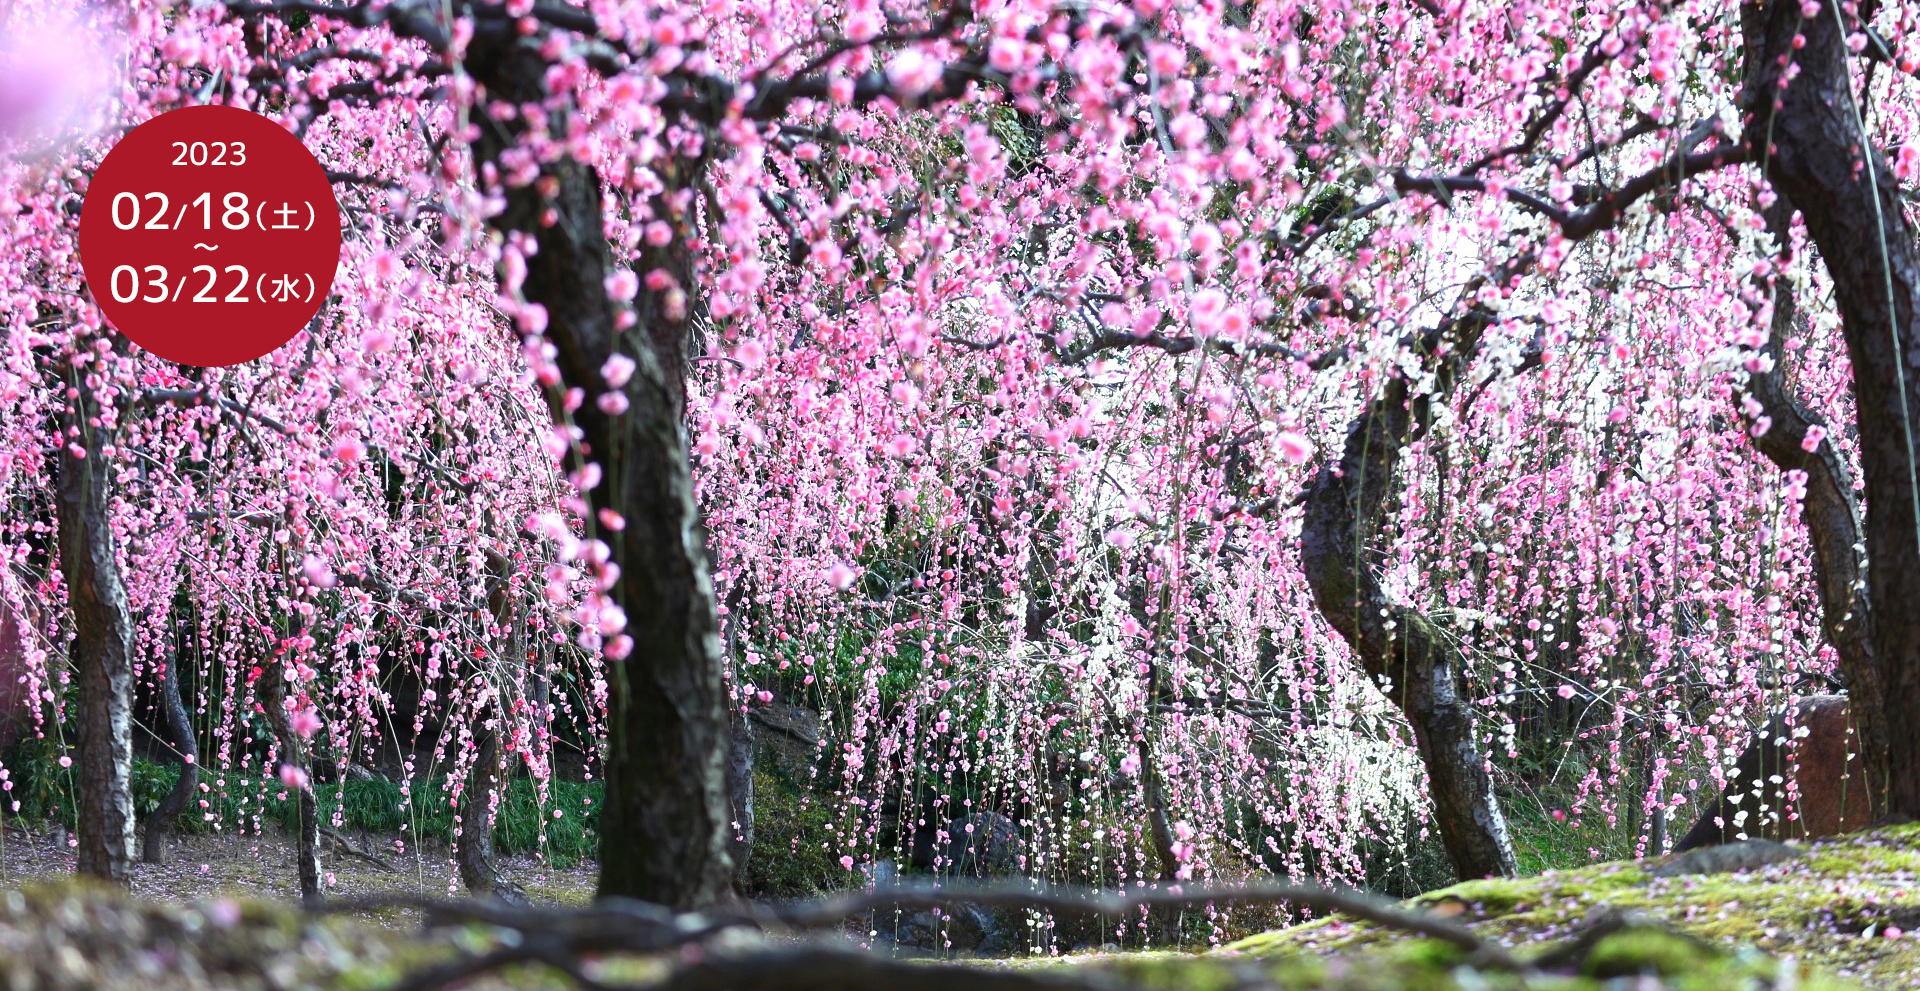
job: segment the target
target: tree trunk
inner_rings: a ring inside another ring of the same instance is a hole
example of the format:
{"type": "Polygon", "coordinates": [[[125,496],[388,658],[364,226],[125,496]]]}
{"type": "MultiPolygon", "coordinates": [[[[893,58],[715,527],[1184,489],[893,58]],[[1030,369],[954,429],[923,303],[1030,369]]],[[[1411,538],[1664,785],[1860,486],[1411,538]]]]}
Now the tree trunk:
{"type": "MultiPolygon", "coordinates": [[[[1801,446],[1810,429],[1830,426],[1816,413],[1804,406],[1786,381],[1786,341],[1802,324],[1791,288],[1782,284],[1772,287],[1773,317],[1765,352],[1774,362],[1769,370],[1749,375],[1745,392],[1756,399],[1772,426],[1753,440],[1755,448],[1783,471],[1801,470],[1807,474],[1806,495],[1802,503],[1802,518],[1808,528],[1826,641],[1837,651],[1845,681],[1878,690],[1879,674],[1873,650],[1873,613],[1866,591],[1862,511],[1855,494],[1854,479],[1841,450],[1832,443],[1821,443],[1811,453],[1801,446]]],[[[1782,249],[1782,265],[1791,246],[1791,220],[1794,212],[1790,198],[1783,195],[1764,212],[1770,231],[1782,249]]],[[[1877,730],[1879,743],[1870,750],[1885,750],[1884,730],[1877,730]]]]}
{"type": "Polygon", "coordinates": [[[1839,23],[1840,10],[1823,6],[1817,16],[1805,20],[1799,3],[1776,1],[1741,5],[1748,66],[1745,134],[1773,145],[1760,150],[1767,176],[1801,213],[1833,282],[1854,376],[1856,416],[1865,482],[1866,589],[1873,605],[1868,647],[1857,659],[1842,653],[1870,791],[1886,790],[1888,813],[1920,818],[1920,627],[1920,486],[1916,486],[1915,440],[1920,431],[1920,261],[1891,170],[1864,126],[1852,89],[1846,38],[1856,28],[1839,23]],[[1796,73],[1783,90],[1779,84],[1785,63],[1796,73]]]}
{"type": "Polygon", "coordinates": [[[505,769],[500,766],[497,731],[483,725],[476,730],[478,753],[467,786],[463,792],[460,812],[462,833],[457,846],[458,869],[463,883],[472,895],[522,906],[531,904],[522,888],[497,868],[493,840],[495,803],[504,783],[505,769]]]}
{"type": "MultiPolygon", "coordinates": [[[[735,893],[745,895],[748,889],[748,869],[755,833],[754,796],[755,792],[756,743],[751,719],[737,693],[729,691],[726,703],[729,725],[729,749],[727,765],[727,783],[732,830],[729,851],[733,864],[735,893]]],[[[741,657],[739,615],[745,604],[744,589],[737,584],[728,593],[727,612],[721,623],[725,656],[736,659],[741,657]]]]}
{"type": "MultiPolygon", "coordinates": [[[[1372,561],[1382,553],[1375,544],[1395,498],[1397,469],[1404,447],[1428,428],[1435,407],[1446,402],[1493,315],[1476,304],[1469,309],[1428,332],[1417,345],[1434,380],[1429,393],[1415,396],[1407,377],[1395,376],[1352,424],[1339,462],[1324,468],[1307,490],[1301,544],[1301,563],[1324,618],[1344,637],[1369,677],[1385,688],[1410,722],[1427,773],[1438,828],[1449,857],[1462,880],[1517,873],[1517,861],[1478,740],[1465,684],[1466,658],[1422,613],[1392,601],[1380,585],[1372,561]]],[[[1477,279],[1460,298],[1471,302],[1484,285],[1477,279]]],[[[1495,285],[1502,285],[1518,265],[1495,271],[1495,285]]]]}
{"type": "Polygon", "coordinates": [[[747,872],[755,833],[754,802],[755,742],[750,719],[738,706],[730,705],[728,710],[730,723],[727,775],[730,809],[733,816],[729,853],[733,861],[735,891],[744,894],[746,890],[747,872]]]}
{"type": "Polygon", "coordinates": [[[118,569],[115,541],[109,518],[112,465],[101,450],[106,440],[85,426],[99,411],[88,385],[81,382],[74,418],[87,449],[83,458],[63,450],[57,454],[60,561],[76,635],[69,654],[79,682],[79,775],[77,872],[123,885],[130,883],[135,820],[131,799],[132,728],[132,626],[126,592],[118,569]]]}
{"type": "MultiPolygon", "coordinates": [[[[666,246],[642,245],[634,268],[643,276],[633,307],[637,329],[624,334],[617,323],[622,307],[609,299],[604,279],[615,270],[603,227],[601,181],[592,169],[568,157],[546,164],[540,182],[502,188],[506,208],[488,222],[503,234],[517,232],[537,239],[539,251],[527,260],[524,298],[543,307],[563,384],[583,390],[585,402],[571,414],[585,455],[603,468],[604,479],[586,494],[594,509],[620,513],[625,529],[601,532],[622,575],[612,592],[625,613],[631,653],[609,665],[609,732],[598,895],[631,897],[684,909],[725,899],[732,875],[726,769],[728,743],[717,610],[698,523],[685,426],[684,358],[695,273],[688,237],[692,218],[681,213],[674,194],[696,189],[700,165],[667,155],[652,166],[665,191],[648,202],[654,216],[673,225],[675,236],[666,246]],[[617,388],[608,383],[601,370],[618,353],[635,364],[630,380],[617,388]],[[616,416],[601,412],[599,396],[623,392],[629,408],[616,416]],[[673,284],[656,288],[646,276],[657,271],[673,284]]],[[[544,58],[505,21],[477,28],[465,64],[490,98],[520,104],[551,103],[544,58]]],[[[482,121],[472,149],[477,169],[490,172],[526,126],[522,116],[510,121],[482,121]]]]}
{"type": "MultiPolygon", "coordinates": [[[[462,793],[460,809],[460,833],[455,854],[462,882],[472,895],[524,906],[530,904],[522,888],[498,869],[493,841],[497,807],[511,769],[501,762],[498,732],[488,725],[483,711],[474,730],[478,753],[462,793]]],[[[492,604],[497,618],[510,611],[508,641],[503,653],[503,669],[495,673],[503,694],[514,685],[515,664],[527,665],[526,615],[516,608],[505,589],[509,574],[495,574],[499,582],[492,604]]],[[[498,704],[504,718],[506,705],[498,704]]]]}
{"type": "MultiPolygon", "coordinates": [[[[286,706],[286,661],[276,656],[268,663],[260,681],[260,701],[278,745],[280,763],[309,772],[304,741],[292,728],[286,706]]],[[[296,807],[296,859],[302,901],[309,905],[319,904],[323,897],[320,881],[319,836],[315,784],[309,777],[305,786],[293,790],[296,807]]]]}
{"type": "Polygon", "coordinates": [[[160,805],[146,820],[143,841],[143,860],[150,864],[163,864],[167,861],[170,839],[179,816],[198,789],[199,758],[194,730],[182,697],[178,669],[181,659],[177,653],[167,664],[160,691],[164,719],[170,741],[180,756],[179,778],[160,805]]]}

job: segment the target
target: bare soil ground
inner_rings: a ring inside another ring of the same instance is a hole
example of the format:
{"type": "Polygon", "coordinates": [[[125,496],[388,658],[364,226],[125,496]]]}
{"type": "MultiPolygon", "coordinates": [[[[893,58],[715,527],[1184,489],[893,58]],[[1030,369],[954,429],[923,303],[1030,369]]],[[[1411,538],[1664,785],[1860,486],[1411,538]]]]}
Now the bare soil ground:
{"type": "MultiPolygon", "coordinates": [[[[138,897],[181,903],[221,898],[298,901],[298,882],[292,838],[272,828],[264,835],[215,834],[176,837],[168,863],[156,865],[136,861],[132,890],[138,897]]],[[[322,867],[329,898],[357,898],[392,892],[455,898],[466,894],[448,850],[432,845],[396,854],[391,839],[352,838],[360,851],[374,851],[395,869],[391,870],[323,843],[322,867]]],[[[69,840],[55,832],[31,831],[10,824],[0,835],[0,890],[42,880],[52,880],[72,874],[75,858],[69,840]]],[[[591,898],[598,865],[588,862],[562,870],[529,857],[506,857],[499,866],[539,904],[586,904],[591,898]]]]}

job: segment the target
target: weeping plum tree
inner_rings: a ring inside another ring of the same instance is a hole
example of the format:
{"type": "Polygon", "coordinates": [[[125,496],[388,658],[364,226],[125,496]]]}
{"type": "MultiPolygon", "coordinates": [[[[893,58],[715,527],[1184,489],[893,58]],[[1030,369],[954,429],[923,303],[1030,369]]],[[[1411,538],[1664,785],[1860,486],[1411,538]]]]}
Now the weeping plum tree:
{"type": "MultiPolygon", "coordinates": [[[[5,371],[0,373],[0,528],[6,552],[0,587],[12,610],[48,603],[47,639],[28,638],[17,680],[35,704],[17,717],[56,748],[76,737],[80,868],[123,881],[129,876],[134,805],[128,792],[133,725],[148,718],[205,786],[253,827],[281,800],[298,808],[303,894],[323,895],[318,840],[331,825],[318,807],[354,764],[397,766],[403,775],[465,777],[475,761],[444,728],[479,719],[487,704],[472,684],[509,664],[520,678],[533,651],[512,651],[490,605],[497,595],[517,603],[527,636],[543,639],[541,677],[579,678],[586,708],[542,697],[486,716],[504,741],[509,772],[528,774],[546,803],[555,722],[572,719],[595,732],[591,689],[598,663],[568,644],[561,627],[579,589],[541,577],[524,521],[555,504],[561,479],[548,462],[520,457],[540,441],[540,393],[482,298],[409,239],[369,228],[342,253],[343,293],[368,305],[332,303],[291,345],[262,361],[230,369],[181,369],[124,345],[93,308],[72,246],[86,175],[121,129],[200,96],[211,74],[178,64],[170,45],[199,43],[201,23],[160,10],[73,10],[59,3],[12,6],[9,27],[67,37],[77,77],[48,84],[91,116],[36,115],[36,129],[0,132],[0,225],[14,248],[5,269],[5,371]],[[99,86],[121,55],[138,80],[112,101],[99,86]],[[157,699],[152,711],[135,703],[141,684],[157,699]]],[[[171,801],[148,827],[148,859],[162,855],[171,801]]],[[[341,196],[349,211],[390,192],[343,182],[341,196]]],[[[327,158],[333,141],[361,149],[360,138],[324,130],[305,136],[327,158]]],[[[489,807],[467,834],[492,829],[489,807]]]]}
{"type": "MultiPolygon", "coordinates": [[[[336,323],[316,330],[310,379],[339,384],[339,395],[282,386],[273,403],[305,479],[289,498],[260,478],[202,513],[288,513],[309,581],[287,604],[351,615],[360,652],[383,616],[459,599],[479,642],[497,625],[482,553],[410,569],[401,525],[366,532],[360,519],[411,519],[486,538],[522,520],[550,552],[512,588],[567,615],[607,737],[601,892],[688,907],[722,898],[728,886],[727,710],[781,699],[830,709],[837,725],[818,770],[842,798],[842,866],[902,855],[883,795],[927,795],[934,830],[988,802],[1018,819],[1029,872],[1070,877],[1194,876],[1239,865],[1364,880],[1366,848],[1397,844],[1424,809],[1463,876],[1515,869],[1498,794],[1518,755],[1511,699],[1578,700],[1591,741],[1567,816],[1676,811],[1728,764],[1744,716],[1838,667],[1892,813],[1920,814],[1912,633],[1898,622],[1915,570],[1912,230],[1900,190],[1917,164],[1911,4],[1787,3],[1266,3],[736,4],[236,1],[127,17],[145,111],[198,97],[269,110],[307,138],[356,206],[336,323]],[[310,513],[342,490],[375,506],[372,462],[404,469],[429,513],[310,513]],[[410,443],[409,400],[448,426],[410,443]],[[512,380],[516,402],[487,406],[475,381],[512,380]],[[505,486],[492,518],[458,503],[505,486]],[[721,651],[722,600],[741,649],[721,651]],[[1790,297],[1806,328],[1776,332],[1790,297]]],[[[84,306],[54,237],[71,181],[9,162],[16,278],[67,322],[84,306]]],[[[215,552],[265,571],[264,535],[236,525],[215,552]]],[[[23,465],[44,459],[44,416],[9,420],[23,465]]],[[[10,381],[31,381],[20,355],[48,318],[17,310],[10,381]]],[[[256,409],[221,379],[219,393],[238,432],[256,409]]],[[[364,715],[324,713],[330,738],[364,715]]],[[[455,663],[436,645],[422,676],[455,663]]],[[[315,677],[361,677],[337,659],[315,677]]]]}

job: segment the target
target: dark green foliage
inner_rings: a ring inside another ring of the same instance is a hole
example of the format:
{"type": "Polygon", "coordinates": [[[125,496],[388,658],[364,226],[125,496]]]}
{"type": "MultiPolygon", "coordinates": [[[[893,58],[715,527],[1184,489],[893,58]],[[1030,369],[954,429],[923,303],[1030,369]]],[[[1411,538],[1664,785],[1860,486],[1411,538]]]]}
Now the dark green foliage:
{"type": "Polygon", "coordinates": [[[838,845],[834,842],[833,819],[820,800],[762,759],[755,773],[755,832],[752,850],[745,872],[745,883],[750,896],[780,899],[805,898],[865,882],[865,878],[840,866],[838,845]]]}
{"type": "MultiPolygon", "coordinates": [[[[72,797],[78,767],[61,767],[58,762],[61,756],[74,756],[71,750],[52,739],[24,739],[5,755],[3,763],[10,773],[9,789],[0,808],[14,817],[38,821],[56,821],[71,829],[75,828],[76,807],[72,797]],[[12,809],[11,802],[20,802],[18,811],[12,809]]],[[[136,811],[140,811],[137,796],[139,779],[136,767],[136,811]]]]}
{"type": "MultiPolygon", "coordinates": [[[[540,852],[556,867],[568,868],[595,856],[602,784],[552,781],[545,806],[538,801],[532,780],[517,777],[508,784],[495,825],[495,849],[503,855],[540,852]]],[[[339,808],[346,829],[387,837],[408,837],[408,843],[453,841],[453,812],[446,795],[444,777],[416,783],[410,803],[399,784],[381,779],[358,779],[318,786],[320,820],[329,824],[339,808]]],[[[252,828],[264,789],[266,817],[285,830],[294,827],[295,807],[277,781],[264,782],[245,776],[202,772],[207,787],[178,820],[180,833],[210,834],[216,821],[228,830],[252,828]]],[[[77,768],[59,767],[59,750],[48,742],[32,741],[15,749],[6,762],[13,779],[12,799],[22,803],[14,818],[75,827],[73,789],[77,768]]],[[[135,760],[132,781],[135,813],[143,819],[156,810],[179,776],[178,766],[135,760]]]]}
{"type": "Polygon", "coordinates": [[[1363,844],[1362,853],[1365,858],[1366,872],[1363,886],[1368,890],[1398,898],[1407,898],[1456,883],[1455,872],[1438,837],[1430,834],[1424,840],[1418,836],[1419,826],[1409,822],[1404,845],[1399,849],[1391,849],[1379,842],[1363,844]]]}
{"type": "MultiPolygon", "coordinates": [[[[603,789],[601,783],[550,782],[548,804],[540,805],[532,780],[517,777],[508,784],[495,822],[494,847],[503,855],[541,851],[555,866],[570,867],[595,855],[598,841],[596,832],[603,789]],[[545,832],[545,846],[539,841],[543,824],[545,832]]],[[[381,779],[353,779],[341,784],[323,784],[317,789],[321,822],[330,822],[336,809],[341,809],[346,827],[383,836],[406,835],[417,841],[453,842],[453,812],[445,791],[446,779],[437,777],[415,785],[411,803],[398,784],[381,779]]],[[[269,812],[283,828],[293,828],[294,805],[268,797],[269,812]]]]}

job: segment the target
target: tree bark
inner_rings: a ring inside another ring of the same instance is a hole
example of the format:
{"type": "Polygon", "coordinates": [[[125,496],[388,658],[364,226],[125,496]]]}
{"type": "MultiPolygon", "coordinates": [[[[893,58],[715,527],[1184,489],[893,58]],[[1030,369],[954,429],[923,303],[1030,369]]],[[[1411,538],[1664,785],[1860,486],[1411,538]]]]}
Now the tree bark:
{"type": "Polygon", "coordinates": [[[531,904],[522,888],[498,869],[493,841],[495,801],[502,790],[506,770],[500,766],[498,736],[495,730],[483,725],[475,730],[479,752],[463,793],[460,812],[462,833],[457,848],[458,869],[463,883],[472,895],[521,906],[531,904]]]}
{"type": "MultiPolygon", "coordinates": [[[[266,719],[278,745],[280,762],[307,772],[309,767],[304,741],[292,728],[286,705],[286,664],[283,658],[275,657],[268,663],[260,681],[259,697],[266,719]]],[[[309,905],[317,905],[323,898],[319,857],[319,828],[315,790],[316,786],[309,775],[307,785],[293,790],[296,807],[296,862],[302,901],[309,905]]]]}
{"type": "MultiPolygon", "coordinates": [[[[500,759],[498,732],[487,724],[486,713],[481,712],[474,730],[478,752],[460,800],[460,835],[455,856],[462,881],[472,895],[522,906],[530,904],[522,888],[498,869],[493,841],[499,800],[511,770],[500,759]]],[[[526,613],[516,608],[505,587],[510,576],[503,568],[494,575],[498,583],[491,603],[497,618],[506,618],[510,632],[503,654],[504,663],[496,674],[503,694],[515,684],[513,664],[527,665],[526,613]]],[[[497,703],[504,718],[506,705],[497,703]]]]}
{"type": "MultiPolygon", "coordinates": [[[[1829,441],[1809,452],[1801,446],[1811,428],[1829,429],[1825,419],[1802,404],[1785,379],[1786,340],[1801,323],[1795,297],[1783,283],[1772,291],[1773,311],[1769,339],[1764,352],[1774,362],[1768,370],[1749,375],[1745,391],[1758,402],[1771,427],[1753,440],[1755,448],[1783,471],[1800,470],[1808,475],[1802,512],[1814,553],[1813,565],[1826,639],[1839,656],[1843,675],[1849,684],[1878,685],[1878,670],[1873,648],[1873,613],[1866,592],[1862,510],[1855,495],[1854,478],[1840,450],[1829,441]]],[[[1770,231],[1785,252],[1790,249],[1793,208],[1788,197],[1783,196],[1764,212],[1770,231]]],[[[1883,729],[1870,749],[1885,749],[1883,729]]]]}
{"type": "Polygon", "coordinates": [[[135,821],[131,795],[132,733],[132,625],[126,592],[118,567],[115,538],[109,521],[112,465],[100,449],[106,440],[86,427],[98,414],[99,406],[85,382],[79,382],[73,419],[87,448],[84,458],[63,450],[58,453],[58,537],[61,566],[76,634],[69,655],[79,680],[79,778],[77,871],[121,885],[130,884],[135,821]]]}
{"type": "MultiPolygon", "coordinates": [[[[729,692],[726,703],[729,725],[729,748],[727,766],[727,783],[732,830],[729,851],[733,864],[735,894],[746,895],[749,889],[748,868],[755,836],[755,791],[756,741],[751,720],[736,692],[729,692]]],[[[739,615],[745,604],[744,590],[737,584],[728,592],[727,613],[721,622],[725,657],[740,658],[740,638],[739,615]]]]}
{"type": "MultiPolygon", "coordinates": [[[[1920,261],[1891,170],[1865,128],[1854,96],[1846,38],[1855,28],[1839,23],[1840,11],[1825,6],[1815,18],[1803,19],[1800,4],[1773,0],[1741,5],[1748,68],[1745,131],[1751,141],[1773,143],[1757,149],[1767,177],[1798,209],[1833,281],[1854,376],[1856,420],[1865,479],[1865,588],[1874,607],[1869,625],[1862,609],[1858,655],[1841,654],[1861,741],[1869,794],[1885,790],[1887,813],[1920,818],[1920,618],[1920,486],[1915,485],[1915,440],[1920,428],[1920,261]],[[1785,89],[1779,85],[1786,64],[1796,67],[1785,89]]],[[[1843,630],[1839,648],[1854,631],[1843,630]]]]}
{"type": "MultiPolygon", "coordinates": [[[[685,424],[684,365],[695,273],[683,198],[700,180],[700,165],[668,155],[652,166],[664,190],[649,201],[655,217],[673,224],[675,237],[666,246],[642,245],[634,268],[642,275],[632,333],[618,328],[621,307],[608,299],[604,279],[615,270],[603,226],[601,181],[592,169],[567,157],[545,165],[539,183],[504,187],[505,209],[488,221],[503,234],[518,232],[536,238],[540,250],[526,261],[525,299],[543,305],[563,382],[583,391],[585,402],[571,414],[587,457],[601,466],[605,478],[587,494],[594,509],[618,512],[626,523],[620,532],[602,532],[622,573],[613,593],[625,613],[633,650],[624,660],[611,662],[606,793],[602,814],[600,897],[632,897],[683,909],[725,899],[732,875],[726,769],[728,743],[717,610],[698,524],[685,424]],[[629,408],[617,417],[602,413],[596,400],[611,390],[601,370],[616,352],[634,361],[635,371],[622,388],[629,408]],[[662,289],[648,285],[654,271],[674,283],[662,289]]],[[[507,22],[490,22],[476,30],[465,65],[492,99],[524,104],[549,102],[545,58],[507,22]]],[[[481,121],[473,151],[476,167],[486,175],[525,128],[524,117],[509,121],[481,121]]]]}
{"type": "Polygon", "coordinates": [[[745,894],[747,885],[747,873],[755,832],[754,796],[755,792],[755,741],[750,719],[739,707],[729,705],[730,726],[727,777],[730,809],[733,815],[729,851],[733,864],[735,892],[745,894]]]}
{"type": "Polygon", "coordinates": [[[182,697],[178,670],[181,659],[177,653],[167,664],[160,691],[164,719],[170,741],[180,756],[180,772],[175,784],[157,809],[147,818],[143,840],[143,860],[150,864],[164,864],[168,857],[170,840],[179,816],[197,790],[199,769],[197,743],[189,714],[182,697]]]}
{"type": "MultiPolygon", "coordinates": [[[[1396,492],[1396,472],[1405,446],[1429,428],[1434,408],[1446,402],[1494,315],[1475,303],[1430,331],[1417,344],[1433,380],[1430,392],[1416,395],[1408,378],[1396,374],[1351,425],[1340,459],[1322,470],[1307,490],[1301,544],[1301,563],[1322,615],[1345,638],[1365,672],[1395,700],[1410,723],[1427,773],[1438,829],[1449,857],[1462,880],[1515,874],[1518,862],[1474,728],[1465,682],[1466,658],[1422,613],[1391,600],[1375,574],[1376,540],[1386,521],[1396,492]]],[[[1519,265],[1495,271],[1496,285],[1504,282],[1519,265]]],[[[1484,285],[1477,280],[1461,298],[1470,302],[1484,285]]]]}

